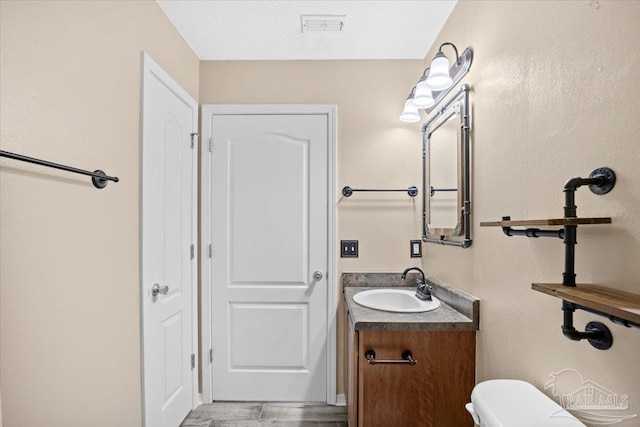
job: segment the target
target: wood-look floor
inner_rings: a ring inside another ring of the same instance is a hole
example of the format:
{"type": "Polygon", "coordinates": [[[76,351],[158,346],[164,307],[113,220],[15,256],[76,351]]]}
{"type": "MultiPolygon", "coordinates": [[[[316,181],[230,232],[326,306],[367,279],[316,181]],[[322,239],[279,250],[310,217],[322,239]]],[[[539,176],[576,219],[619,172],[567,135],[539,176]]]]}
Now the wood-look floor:
{"type": "Polygon", "coordinates": [[[215,402],[209,405],[203,405],[192,411],[181,425],[181,427],[204,426],[208,427],[231,426],[253,427],[258,426],[273,426],[292,427],[296,426],[335,427],[347,427],[346,407],[341,407],[317,403],[238,402],[215,402]]]}

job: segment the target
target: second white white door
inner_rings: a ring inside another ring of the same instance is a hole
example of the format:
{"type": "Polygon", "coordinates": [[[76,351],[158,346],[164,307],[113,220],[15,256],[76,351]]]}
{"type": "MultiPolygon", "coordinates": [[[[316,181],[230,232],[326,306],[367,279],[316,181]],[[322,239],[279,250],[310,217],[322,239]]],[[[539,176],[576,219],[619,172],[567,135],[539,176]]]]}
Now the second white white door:
{"type": "Polygon", "coordinates": [[[325,401],[327,394],[327,285],[327,205],[328,117],[322,114],[211,114],[205,123],[212,137],[211,180],[211,237],[213,244],[211,272],[213,365],[213,399],[218,400],[299,401],[325,401]]]}
{"type": "Polygon", "coordinates": [[[161,67],[145,54],[143,58],[142,197],[142,290],[144,427],[178,427],[196,403],[197,386],[195,324],[193,307],[196,288],[196,261],[190,252],[195,240],[196,184],[196,150],[191,146],[192,135],[197,129],[197,104],[161,67]]]}

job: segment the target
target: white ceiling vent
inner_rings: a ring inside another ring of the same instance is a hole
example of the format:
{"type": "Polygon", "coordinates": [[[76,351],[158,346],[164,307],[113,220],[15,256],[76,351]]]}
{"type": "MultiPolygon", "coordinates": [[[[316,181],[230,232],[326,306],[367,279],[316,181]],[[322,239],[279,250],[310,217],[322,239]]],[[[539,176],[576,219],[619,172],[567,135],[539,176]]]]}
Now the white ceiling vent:
{"type": "Polygon", "coordinates": [[[301,15],[301,27],[302,33],[311,32],[339,32],[343,31],[346,19],[346,15],[301,15]]]}

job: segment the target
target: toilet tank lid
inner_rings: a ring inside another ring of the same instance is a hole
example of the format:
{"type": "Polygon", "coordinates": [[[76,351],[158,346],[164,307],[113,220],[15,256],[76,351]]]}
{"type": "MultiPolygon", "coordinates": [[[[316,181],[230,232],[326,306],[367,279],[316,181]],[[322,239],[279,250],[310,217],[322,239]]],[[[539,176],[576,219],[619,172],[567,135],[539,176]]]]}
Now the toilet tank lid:
{"type": "Polygon", "coordinates": [[[563,408],[529,383],[519,380],[500,379],[486,381],[478,384],[474,387],[471,397],[473,409],[477,414],[481,422],[481,427],[507,427],[511,426],[528,427],[587,427],[563,408]]]}

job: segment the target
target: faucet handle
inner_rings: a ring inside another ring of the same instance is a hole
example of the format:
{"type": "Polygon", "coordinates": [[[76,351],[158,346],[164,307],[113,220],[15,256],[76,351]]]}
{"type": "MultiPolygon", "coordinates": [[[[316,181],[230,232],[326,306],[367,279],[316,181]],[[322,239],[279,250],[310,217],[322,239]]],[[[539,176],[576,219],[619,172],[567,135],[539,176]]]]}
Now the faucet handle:
{"type": "Polygon", "coordinates": [[[422,283],[422,281],[418,279],[416,281],[418,285],[417,287],[415,296],[419,299],[424,300],[432,300],[432,296],[431,294],[432,288],[429,284],[425,283],[422,283]]]}

